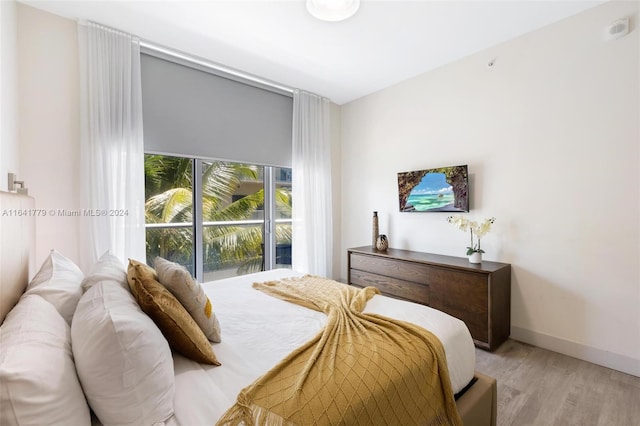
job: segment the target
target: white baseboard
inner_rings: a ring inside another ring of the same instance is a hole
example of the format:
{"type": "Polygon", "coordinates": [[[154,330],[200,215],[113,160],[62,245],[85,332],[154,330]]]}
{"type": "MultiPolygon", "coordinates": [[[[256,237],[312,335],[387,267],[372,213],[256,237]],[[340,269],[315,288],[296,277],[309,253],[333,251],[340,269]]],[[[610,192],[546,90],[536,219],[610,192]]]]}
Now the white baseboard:
{"type": "Polygon", "coordinates": [[[526,329],[514,326],[511,326],[511,333],[510,338],[539,347],[570,356],[612,369],[628,374],[640,377],[640,359],[636,359],[627,356],[614,353],[582,344],[526,329]]]}

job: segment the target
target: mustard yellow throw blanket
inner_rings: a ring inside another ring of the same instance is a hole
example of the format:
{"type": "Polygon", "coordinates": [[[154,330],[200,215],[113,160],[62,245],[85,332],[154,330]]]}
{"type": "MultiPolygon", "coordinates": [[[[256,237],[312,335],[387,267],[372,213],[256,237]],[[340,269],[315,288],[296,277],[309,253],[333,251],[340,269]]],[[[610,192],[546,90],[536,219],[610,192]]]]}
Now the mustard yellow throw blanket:
{"type": "Polygon", "coordinates": [[[271,370],[240,392],[236,404],[229,409],[219,421],[219,425],[363,425],[462,425],[454,402],[444,350],[439,339],[427,330],[409,323],[362,312],[368,300],[380,292],[374,287],[359,289],[327,279],[309,276],[264,283],[254,283],[254,287],[275,297],[328,314],[328,322],[324,329],[310,341],[293,352],[271,370]]]}

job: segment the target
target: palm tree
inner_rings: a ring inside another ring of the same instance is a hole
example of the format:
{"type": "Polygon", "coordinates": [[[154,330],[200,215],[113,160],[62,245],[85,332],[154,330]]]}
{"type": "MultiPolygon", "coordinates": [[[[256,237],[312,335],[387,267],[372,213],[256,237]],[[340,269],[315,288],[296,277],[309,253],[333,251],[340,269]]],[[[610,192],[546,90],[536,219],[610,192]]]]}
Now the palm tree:
{"type": "MultiPolygon", "coordinates": [[[[147,223],[191,223],[193,207],[191,160],[182,158],[147,155],[145,161],[147,200],[145,206],[147,223]]],[[[202,199],[203,222],[232,222],[254,218],[264,200],[263,188],[235,200],[234,195],[242,182],[259,180],[258,166],[216,161],[204,165],[202,179],[203,195],[202,199]]],[[[262,225],[226,225],[222,226],[205,226],[203,233],[203,255],[208,269],[220,269],[239,264],[238,273],[244,273],[259,270],[262,264],[262,225]]],[[[157,255],[167,257],[188,267],[192,264],[193,248],[191,226],[172,228],[149,229],[147,233],[147,252],[150,257],[157,255]]],[[[291,217],[291,204],[290,191],[280,187],[276,192],[276,204],[278,211],[286,217],[291,217]]],[[[276,241],[291,242],[291,226],[276,226],[276,241]]]]}
{"type": "MultiPolygon", "coordinates": [[[[183,223],[190,224],[192,220],[192,159],[157,155],[145,155],[145,192],[146,196],[145,209],[145,220],[146,224],[157,223],[183,223]]],[[[172,227],[148,228],[146,234],[147,260],[150,265],[155,256],[159,256],[173,260],[191,269],[193,252],[193,232],[190,226],[172,227]]]]}

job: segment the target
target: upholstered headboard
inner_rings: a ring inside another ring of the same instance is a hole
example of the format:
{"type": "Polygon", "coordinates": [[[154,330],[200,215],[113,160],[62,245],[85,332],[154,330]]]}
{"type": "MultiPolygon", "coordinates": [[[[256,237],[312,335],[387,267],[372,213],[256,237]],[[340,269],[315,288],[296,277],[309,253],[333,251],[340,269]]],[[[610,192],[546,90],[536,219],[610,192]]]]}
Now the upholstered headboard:
{"type": "Polygon", "coordinates": [[[0,191],[0,324],[7,314],[13,307],[27,286],[30,274],[35,269],[35,219],[36,215],[34,198],[28,196],[0,191]]]}

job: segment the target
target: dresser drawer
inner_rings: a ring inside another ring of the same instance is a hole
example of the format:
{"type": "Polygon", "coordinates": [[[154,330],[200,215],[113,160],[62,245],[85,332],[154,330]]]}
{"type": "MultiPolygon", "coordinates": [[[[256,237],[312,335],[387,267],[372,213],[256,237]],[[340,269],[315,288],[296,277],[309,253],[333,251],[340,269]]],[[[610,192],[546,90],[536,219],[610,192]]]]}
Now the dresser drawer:
{"type": "Polygon", "coordinates": [[[378,257],[352,253],[350,257],[350,266],[352,270],[366,271],[375,274],[397,279],[404,281],[408,281],[421,284],[429,284],[428,278],[431,268],[430,266],[413,263],[395,259],[387,259],[378,257]]]}
{"type": "Polygon", "coordinates": [[[416,302],[425,305],[429,305],[429,289],[428,285],[420,284],[375,274],[363,271],[351,269],[351,284],[362,287],[371,286],[377,287],[383,294],[392,296],[416,302]]]}
{"type": "Polygon", "coordinates": [[[430,306],[465,321],[476,346],[493,351],[510,336],[510,291],[511,265],[497,262],[484,261],[480,264],[472,264],[464,258],[390,248],[382,253],[369,246],[348,249],[348,283],[361,287],[374,286],[387,295],[430,306]]]}
{"type": "Polygon", "coordinates": [[[437,270],[431,275],[430,285],[431,307],[440,310],[460,319],[466,323],[473,338],[482,342],[488,342],[488,337],[489,318],[488,281],[485,275],[448,270],[442,269],[440,274],[437,270]]]}

